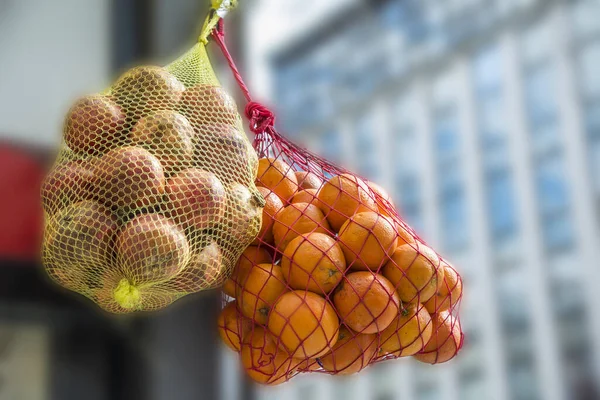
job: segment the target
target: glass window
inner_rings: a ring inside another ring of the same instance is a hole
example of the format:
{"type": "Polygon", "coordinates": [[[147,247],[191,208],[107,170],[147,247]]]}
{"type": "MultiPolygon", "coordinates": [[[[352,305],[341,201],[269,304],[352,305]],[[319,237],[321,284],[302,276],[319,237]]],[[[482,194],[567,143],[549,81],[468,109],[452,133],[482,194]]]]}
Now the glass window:
{"type": "Polygon", "coordinates": [[[446,248],[454,250],[466,246],[468,239],[468,228],[466,223],[467,217],[466,201],[464,191],[461,189],[442,195],[440,207],[443,237],[443,241],[446,248]]]}
{"type": "MultiPolygon", "coordinates": [[[[584,96],[591,98],[596,97],[596,98],[600,97],[600,74],[598,71],[600,64],[600,43],[586,47],[580,55],[579,64],[580,62],[581,80],[581,89],[584,96]]],[[[600,21],[600,14],[597,15],[596,20],[600,21]]],[[[597,23],[600,27],[600,22],[597,23]]]]}
{"type": "Polygon", "coordinates": [[[455,108],[447,108],[436,113],[434,130],[437,156],[444,160],[456,156],[460,149],[460,141],[458,133],[458,122],[456,116],[455,108]]]}
{"type": "Polygon", "coordinates": [[[488,393],[489,389],[487,386],[483,376],[481,370],[475,370],[473,371],[465,371],[461,372],[460,377],[460,392],[459,398],[462,400],[479,400],[486,398],[486,394],[488,393]]]}
{"type": "Polygon", "coordinates": [[[550,23],[550,19],[546,17],[532,26],[524,33],[522,45],[523,57],[526,63],[529,64],[537,63],[547,57],[554,46],[552,31],[552,27],[550,23]]]}
{"type": "Polygon", "coordinates": [[[504,238],[509,237],[515,233],[517,229],[517,217],[513,186],[510,173],[506,170],[499,173],[495,173],[487,178],[486,186],[488,206],[492,236],[497,240],[504,238]]]}
{"type": "Polygon", "coordinates": [[[358,121],[356,125],[355,140],[356,147],[355,152],[358,165],[358,170],[360,174],[370,179],[377,180],[380,174],[378,162],[378,158],[377,149],[375,143],[376,139],[374,129],[374,117],[369,113],[362,116],[358,121]]]}
{"type": "Polygon", "coordinates": [[[525,93],[526,101],[530,122],[534,127],[538,126],[553,120],[556,110],[556,103],[554,85],[554,71],[550,64],[545,64],[526,74],[525,81],[525,93]]]}
{"type": "Polygon", "coordinates": [[[342,160],[340,158],[341,150],[341,145],[342,145],[340,136],[338,132],[333,130],[331,130],[322,135],[322,139],[321,154],[327,159],[333,162],[338,163],[342,160]]]}
{"type": "Polygon", "coordinates": [[[574,1],[572,6],[571,13],[572,28],[576,36],[581,38],[583,37],[587,37],[592,34],[600,32],[600,21],[598,17],[600,14],[600,3],[596,0],[581,0],[577,1],[574,1]]]}
{"type": "Polygon", "coordinates": [[[421,385],[416,388],[416,398],[419,400],[435,400],[439,399],[442,395],[438,386],[426,385],[428,386],[421,385]]]}
{"type": "Polygon", "coordinates": [[[564,249],[573,245],[574,243],[574,233],[571,219],[567,212],[562,212],[555,215],[544,217],[542,224],[543,235],[545,244],[549,251],[564,251],[564,249]]]}
{"type": "Polygon", "coordinates": [[[480,92],[492,90],[502,85],[502,62],[501,55],[496,46],[494,46],[486,49],[476,56],[474,64],[474,77],[476,90],[480,92]]]}
{"type": "Polygon", "coordinates": [[[536,382],[537,378],[532,359],[524,360],[517,363],[511,363],[508,369],[508,373],[509,389],[511,393],[511,399],[516,400],[536,400],[540,398],[536,382]]]}
{"type": "Polygon", "coordinates": [[[541,212],[546,215],[562,211],[567,209],[569,205],[569,199],[568,190],[564,173],[564,163],[560,153],[550,157],[546,157],[539,162],[535,167],[535,176],[538,201],[540,205],[541,212]]]}
{"type": "Polygon", "coordinates": [[[590,144],[589,149],[589,158],[591,163],[590,167],[592,171],[592,176],[593,180],[592,184],[596,194],[600,195],[600,136],[593,139],[590,144]]]}

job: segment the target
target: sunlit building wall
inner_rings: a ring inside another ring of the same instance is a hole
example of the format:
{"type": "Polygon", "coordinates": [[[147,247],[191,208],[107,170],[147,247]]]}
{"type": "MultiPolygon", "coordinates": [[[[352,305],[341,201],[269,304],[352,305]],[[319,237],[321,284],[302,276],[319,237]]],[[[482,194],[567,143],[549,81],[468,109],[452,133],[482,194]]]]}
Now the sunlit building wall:
{"type": "MultiPolygon", "coordinates": [[[[392,0],[388,1],[356,1],[311,28],[278,43],[270,54],[271,100],[278,113],[278,125],[290,138],[300,141],[330,159],[390,188],[404,218],[431,244],[456,265],[465,280],[465,296],[460,314],[467,341],[459,359],[445,365],[430,367],[409,360],[381,363],[347,379],[312,375],[300,377],[279,388],[258,391],[259,399],[481,399],[550,400],[586,398],[600,379],[600,315],[596,294],[600,249],[600,8],[600,1],[492,0],[392,0]]],[[[252,15],[261,15],[259,3],[252,15]]]]}

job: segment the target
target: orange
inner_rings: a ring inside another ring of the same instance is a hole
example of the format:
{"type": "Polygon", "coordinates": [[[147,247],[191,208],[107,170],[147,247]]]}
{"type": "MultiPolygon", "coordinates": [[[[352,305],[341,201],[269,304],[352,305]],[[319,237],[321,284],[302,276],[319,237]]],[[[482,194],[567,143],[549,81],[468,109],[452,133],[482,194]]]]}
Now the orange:
{"type": "Polygon", "coordinates": [[[241,346],[241,361],[247,375],[256,382],[264,384],[275,385],[285,382],[289,379],[289,374],[293,372],[291,368],[292,359],[286,351],[277,345],[275,338],[262,327],[256,325],[245,337],[241,346]]]}
{"type": "Polygon", "coordinates": [[[263,247],[257,246],[248,246],[244,251],[238,260],[230,277],[225,281],[222,289],[225,294],[233,298],[236,298],[236,288],[245,281],[245,276],[253,265],[262,264],[268,264],[272,262],[272,257],[268,250],[263,247]]]}
{"type": "Polygon", "coordinates": [[[252,322],[248,319],[242,316],[237,309],[235,302],[229,302],[222,310],[218,318],[218,329],[220,337],[227,346],[233,350],[239,352],[241,349],[241,342],[244,337],[252,328],[252,322]]]}
{"type": "Polygon", "coordinates": [[[368,187],[364,181],[359,178],[349,174],[344,174],[330,178],[318,191],[319,207],[321,207],[333,229],[337,232],[348,218],[357,213],[371,210],[376,211],[377,207],[368,187]]]}
{"type": "Polygon", "coordinates": [[[319,203],[317,195],[317,189],[305,189],[301,190],[294,195],[291,200],[291,203],[306,203],[313,204],[319,207],[319,203]]]}
{"type": "Polygon", "coordinates": [[[376,354],[378,341],[376,334],[362,334],[353,332],[342,325],[339,330],[338,341],[330,353],[320,358],[320,360],[325,370],[336,373],[336,375],[348,375],[358,372],[367,366],[376,354]]]}
{"type": "Polygon", "coordinates": [[[337,311],[343,321],[348,327],[357,332],[367,334],[381,332],[392,322],[398,313],[400,301],[392,284],[383,276],[367,271],[361,271],[348,274],[335,291],[333,301],[337,311]]]}
{"type": "Polygon", "coordinates": [[[432,337],[423,350],[414,356],[418,360],[425,363],[434,364],[443,363],[453,358],[458,352],[460,348],[463,334],[462,333],[460,323],[456,318],[446,311],[436,314],[432,316],[433,325],[433,333],[432,337]]]}
{"type": "Polygon", "coordinates": [[[333,238],[321,233],[311,233],[299,236],[292,240],[284,251],[281,263],[283,275],[290,287],[294,289],[305,289],[320,294],[327,294],[336,287],[341,280],[346,269],[346,262],[341,248],[333,238]]]}
{"type": "Polygon", "coordinates": [[[410,233],[408,229],[404,228],[401,224],[396,224],[396,230],[398,234],[398,238],[397,245],[398,247],[403,245],[406,244],[415,244],[416,240],[414,236],[410,233]]]}
{"type": "Polygon", "coordinates": [[[317,371],[321,369],[321,367],[317,359],[311,358],[302,359],[294,358],[292,362],[292,367],[296,370],[300,372],[308,372],[317,371]]]}
{"type": "Polygon", "coordinates": [[[347,262],[351,268],[363,270],[370,269],[375,271],[385,264],[391,255],[396,250],[397,244],[397,234],[390,219],[375,212],[370,211],[357,214],[350,218],[342,227],[339,232],[339,240],[347,262]]]}
{"type": "Polygon", "coordinates": [[[256,323],[265,325],[270,311],[278,297],[286,290],[285,283],[280,266],[272,264],[257,264],[250,269],[240,287],[237,288],[236,293],[237,304],[243,315],[251,319],[256,323]]]}
{"type": "Polygon", "coordinates": [[[222,288],[222,292],[226,295],[232,298],[236,298],[236,292],[235,294],[236,288],[236,282],[231,278],[227,278],[223,284],[222,288]]]}
{"type": "Polygon", "coordinates": [[[394,320],[381,334],[381,350],[383,353],[392,354],[398,357],[411,356],[421,351],[428,342],[432,335],[433,325],[430,315],[423,305],[418,304],[405,304],[398,315],[394,320]]]}
{"type": "Polygon", "coordinates": [[[455,306],[462,296],[462,281],[460,277],[457,273],[451,266],[444,262],[443,261],[440,268],[443,272],[444,277],[441,285],[438,291],[424,305],[430,313],[438,313],[449,309],[455,306]]]}
{"type": "Polygon", "coordinates": [[[319,189],[323,183],[321,179],[315,174],[311,172],[301,171],[295,172],[299,187],[303,189],[319,189]]]}
{"type": "Polygon", "coordinates": [[[259,160],[259,164],[257,178],[257,185],[265,187],[276,193],[285,203],[298,191],[298,182],[295,174],[291,166],[279,159],[271,158],[263,158],[259,160]]]}
{"type": "Polygon", "coordinates": [[[316,358],[329,352],[338,340],[339,320],[333,307],[323,298],[314,293],[307,291],[292,291],[283,294],[277,301],[269,317],[268,326],[271,333],[280,340],[281,344],[285,347],[294,358],[316,358]]]}
{"type": "Polygon", "coordinates": [[[422,244],[412,245],[406,244],[397,248],[396,252],[392,255],[391,260],[383,267],[383,275],[390,280],[398,292],[400,298],[403,302],[422,303],[428,300],[437,292],[441,285],[443,280],[443,271],[439,266],[440,260],[433,250],[422,244]]]}
{"type": "Polygon", "coordinates": [[[380,197],[385,200],[389,203],[389,207],[385,205],[384,201],[379,201],[375,200],[378,209],[380,213],[386,216],[391,216],[392,212],[391,213],[390,207],[395,210],[395,206],[392,198],[388,192],[379,185],[375,183],[370,181],[366,181],[367,186],[376,194],[380,197]]]}
{"type": "Polygon", "coordinates": [[[284,251],[291,240],[304,233],[316,232],[325,233],[331,228],[321,210],[314,205],[305,203],[296,203],[288,206],[279,211],[276,216],[273,228],[275,243],[279,250],[284,251]]]}
{"type": "Polygon", "coordinates": [[[257,245],[261,243],[261,241],[266,243],[273,244],[274,239],[272,229],[274,221],[275,215],[283,208],[283,204],[280,198],[275,193],[268,189],[263,187],[257,187],[258,191],[263,195],[266,203],[263,209],[262,218],[262,223],[261,228],[257,237],[253,243],[257,245]]]}

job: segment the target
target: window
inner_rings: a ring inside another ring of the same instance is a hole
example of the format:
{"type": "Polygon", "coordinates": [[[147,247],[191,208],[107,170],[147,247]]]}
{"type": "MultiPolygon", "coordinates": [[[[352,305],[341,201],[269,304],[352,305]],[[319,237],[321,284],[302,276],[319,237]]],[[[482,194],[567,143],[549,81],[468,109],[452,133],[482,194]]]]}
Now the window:
{"type": "MultiPolygon", "coordinates": [[[[435,149],[438,179],[442,240],[445,247],[450,250],[456,250],[466,245],[468,240],[466,197],[464,191],[464,185],[462,181],[462,169],[460,165],[460,146],[457,117],[455,107],[446,106],[436,111],[434,125],[435,149]]],[[[441,84],[438,91],[444,92],[444,88],[441,84]]]]}
{"type": "Polygon", "coordinates": [[[537,384],[535,369],[533,364],[533,360],[530,359],[526,360],[516,363],[511,363],[507,371],[509,384],[509,388],[511,395],[511,399],[516,400],[535,400],[540,399],[537,384]]]}
{"type": "Polygon", "coordinates": [[[535,167],[535,177],[538,201],[543,215],[549,215],[566,210],[569,206],[569,198],[566,180],[564,173],[564,162],[560,153],[543,158],[535,167]]]}
{"type": "Polygon", "coordinates": [[[545,217],[542,222],[542,226],[544,242],[548,250],[558,252],[563,251],[574,244],[574,238],[575,234],[573,228],[570,217],[565,211],[556,215],[545,217]]]}
{"type": "Polygon", "coordinates": [[[380,174],[378,162],[378,155],[377,148],[375,144],[376,139],[374,117],[370,114],[364,114],[358,121],[356,125],[355,139],[356,147],[355,151],[358,168],[359,173],[369,179],[377,180],[380,174]]]}
{"type": "Polygon", "coordinates": [[[463,247],[467,244],[468,238],[468,233],[465,221],[467,218],[466,201],[464,191],[460,189],[450,193],[444,194],[441,200],[441,211],[443,239],[444,245],[447,249],[455,250],[463,247]]]}
{"type": "Polygon", "coordinates": [[[501,85],[502,75],[502,62],[501,55],[496,46],[493,46],[485,49],[476,56],[474,63],[474,73],[475,87],[477,92],[482,94],[496,89],[501,85]]]}
{"type": "Polygon", "coordinates": [[[589,37],[590,35],[600,33],[600,23],[597,16],[600,15],[600,3],[596,0],[580,0],[575,2],[574,0],[571,11],[571,19],[572,23],[571,25],[575,35],[580,38],[589,37]]]}
{"type": "Polygon", "coordinates": [[[525,78],[525,94],[530,123],[534,129],[554,120],[556,111],[555,87],[554,89],[555,79],[554,71],[550,64],[545,64],[528,73],[525,78]]]}
{"type": "Polygon", "coordinates": [[[340,136],[338,132],[333,130],[329,130],[322,137],[322,145],[321,154],[327,159],[339,164],[340,160],[341,146],[342,145],[340,136]]]}
{"type": "Polygon", "coordinates": [[[458,152],[460,143],[457,131],[456,113],[452,110],[448,109],[441,112],[436,116],[435,135],[436,149],[440,156],[443,156],[451,154],[453,155],[458,152]]]}
{"type": "Polygon", "coordinates": [[[492,235],[495,241],[510,237],[517,232],[517,221],[516,206],[514,198],[513,186],[510,173],[506,170],[492,174],[486,178],[486,195],[492,235]]]}
{"type": "Polygon", "coordinates": [[[582,51],[579,58],[581,77],[581,85],[580,85],[583,95],[588,98],[594,98],[592,97],[600,98],[600,75],[598,72],[598,67],[600,64],[600,43],[588,46],[582,51]]]}
{"type": "Polygon", "coordinates": [[[435,400],[439,399],[442,395],[440,391],[439,387],[430,385],[419,385],[416,390],[416,398],[419,400],[435,400]]]}
{"type": "Polygon", "coordinates": [[[529,28],[524,35],[522,44],[523,58],[527,64],[534,64],[543,61],[549,54],[554,45],[553,41],[552,28],[550,19],[546,17],[529,28]]]}

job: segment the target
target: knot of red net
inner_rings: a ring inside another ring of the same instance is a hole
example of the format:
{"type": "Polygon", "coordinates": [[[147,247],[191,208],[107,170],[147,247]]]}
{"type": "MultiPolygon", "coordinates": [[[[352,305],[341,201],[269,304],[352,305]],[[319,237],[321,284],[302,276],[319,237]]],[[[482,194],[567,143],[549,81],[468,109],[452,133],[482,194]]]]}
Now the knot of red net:
{"type": "Polygon", "coordinates": [[[263,105],[259,103],[255,102],[249,102],[245,109],[245,113],[247,117],[250,122],[250,128],[254,133],[258,134],[263,132],[269,127],[273,127],[275,122],[275,117],[273,113],[267,108],[263,105]]]}

